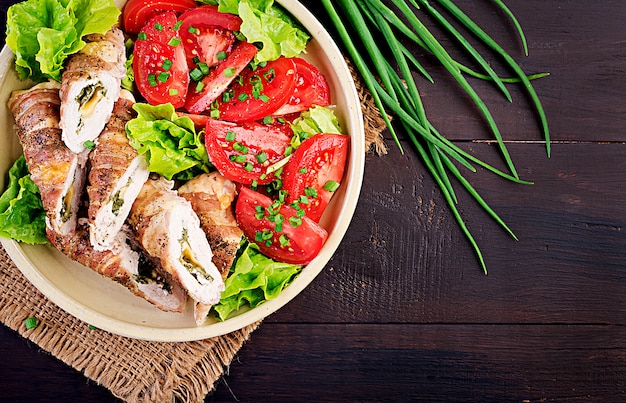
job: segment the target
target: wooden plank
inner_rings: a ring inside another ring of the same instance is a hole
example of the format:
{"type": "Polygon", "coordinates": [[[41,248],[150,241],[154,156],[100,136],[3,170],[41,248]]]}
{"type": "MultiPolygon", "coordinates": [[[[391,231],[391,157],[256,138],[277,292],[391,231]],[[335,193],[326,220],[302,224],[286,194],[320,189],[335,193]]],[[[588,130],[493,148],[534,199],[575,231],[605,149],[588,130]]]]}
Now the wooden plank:
{"type": "Polygon", "coordinates": [[[541,401],[623,401],[626,397],[626,329],[620,326],[502,325],[316,325],[266,324],[254,333],[217,389],[211,401],[270,401],[274,402],[307,401],[313,398],[317,401],[443,401],[468,402],[541,401]],[[294,360],[306,364],[294,366],[294,360]]]}

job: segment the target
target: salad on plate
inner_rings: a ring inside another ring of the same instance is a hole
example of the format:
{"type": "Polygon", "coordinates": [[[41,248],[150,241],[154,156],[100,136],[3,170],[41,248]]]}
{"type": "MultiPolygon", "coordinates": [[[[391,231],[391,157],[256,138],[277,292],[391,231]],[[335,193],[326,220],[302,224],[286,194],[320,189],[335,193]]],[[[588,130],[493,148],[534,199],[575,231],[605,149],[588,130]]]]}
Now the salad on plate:
{"type": "Polygon", "coordinates": [[[121,284],[164,311],[181,312],[190,300],[197,325],[201,326],[212,313],[221,321],[245,305],[253,307],[278,296],[318,254],[329,236],[322,219],[329,202],[342,183],[351,141],[339,125],[326,76],[305,57],[309,34],[273,0],[210,1],[201,4],[192,0],[129,0],[120,11],[110,0],[26,0],[8,9],[6,42],[15,55],[14,65],[19,78],[29,84],[11,93],[9,106],[23,153],[10,169],[8,186],[0,199],[0,236],[29,244],[49,244],[73,260],[121,284]]]}

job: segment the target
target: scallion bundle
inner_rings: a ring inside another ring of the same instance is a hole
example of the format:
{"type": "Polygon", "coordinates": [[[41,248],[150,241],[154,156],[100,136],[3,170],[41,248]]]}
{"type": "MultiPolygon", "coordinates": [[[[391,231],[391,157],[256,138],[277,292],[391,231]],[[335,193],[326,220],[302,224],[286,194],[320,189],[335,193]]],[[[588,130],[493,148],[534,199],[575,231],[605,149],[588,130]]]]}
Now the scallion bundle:
{"type": "MultiPolygon", "coordinates": [[[[512,101],[506,83],[519,83],[527,92],[534,105],[542,127],[548,157],[550,153],[550,139],[546,116],[531,81],[547,74],[528,76],[514,59],[488,34],[450,0],[435,0],[437,7],[433,7],[427,0],[321,0],[343,43],[348,54],[370,92],[397,146],[402,149],[396,130],[398,126],[419,155],[439,187],[454,216],[473,248],[485,273],[487,269],[480,249],[457,208],[457,197],[450,178],[455,178],[489,215],[513,237],[518,238],[479,194],[458,168],[458,164],[475,173],[477,165],[513,182],[528,184],[519,177],[497,125],[489,109],[467,79],[468,76],[492,81],[507,100],[512,101]],[[403,43],[413,43],[433,56],[458,83],[472,100],[488,124],[509,172],[500,170],[458,147],[437,130],[428,120],[413,73],[417,73],[432,82],[430,74],[403,43]],[[421,20],[431,18],[460,45],[460,49],[468,55],[482,71],[477,71],[456,60],[421,20]],[[461,26],[487,48],[499,55],[504,63],[514,73],[513,77],[505,78],[498,75],[481,54],[454,25],[461,26]],[[394,124],[388,119],[388,113],[394,116],[394,124]],[[392,55],[392,64],[387,55],[392,55]]],[[[512,19],[527,54],[526,39],[517,19],[501,0],[493,1],[512,19]]]]}

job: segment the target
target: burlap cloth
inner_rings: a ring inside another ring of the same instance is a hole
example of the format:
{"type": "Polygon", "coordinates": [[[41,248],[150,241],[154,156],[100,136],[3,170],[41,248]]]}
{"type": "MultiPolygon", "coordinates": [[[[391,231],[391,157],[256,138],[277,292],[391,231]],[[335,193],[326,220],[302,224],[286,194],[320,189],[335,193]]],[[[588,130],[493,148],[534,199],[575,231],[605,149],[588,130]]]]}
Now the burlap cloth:
{"type": "MultiPolygon", "coordinates": [[[[115,396],[128,402],[165,402],[170,401],[201,402],[212,389],[245,341],[259,325],[260,321],[242,329],[223,336],[191,342],[164,342],[160,343],[134,339],[111,334],[101,330],[92,331],[87,324],[63,311],[51,302],[28,282],[6,253],[0,246],[0,321],[7,326],[94,381],[110,390],[115,396]],[[28,331],[23,320],[33,316],[37,318],[38,326],[28,331]]],[[[381,133],[384,128],[384,123],[369,94],[360,81],[355,79],[361,101],[365,124],[366,150],[381,154],[386,152],[381,133]]]]}

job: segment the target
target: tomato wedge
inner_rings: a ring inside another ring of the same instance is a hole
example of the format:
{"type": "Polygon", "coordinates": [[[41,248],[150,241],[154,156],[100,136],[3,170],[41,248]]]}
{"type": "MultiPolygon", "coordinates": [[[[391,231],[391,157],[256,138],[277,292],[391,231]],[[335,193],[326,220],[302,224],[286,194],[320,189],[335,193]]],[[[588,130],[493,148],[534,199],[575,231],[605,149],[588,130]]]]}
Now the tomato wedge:
{"type": "Polygon", "coordinates": [[[154,16],[148,21],[139,34],[134,49],[134,55],[133,68],[137,87],[142,96],[151,104],[156,105],[170,102],[176,108],[182,107],[185,103],[189,80],[189,73],[184,48],[175,28],[177,17],[174,12],[165,12],[154,16]]]}
{"type": "Polygon", "coordinates": [[[330,89],[327,81],[321,72],[315,66],[301,58],[294,58],[297,75],[297,80],[295,89],[289,100],[274,113],[274,115],[283,115],[300,112],[307,110],[314,105],[321,106],[326,106],[330,105],[330,89]]]}
{"type": "Polygon", "coordinates": [[[270,115],[288,101],[296,86],[296,70],[293,58],[281,57],[254,70],[250,69],[242,71],[240,76],[228,89],[228,100],[221,102],[218,107],[220,114],[220,119],[236,122],[259,120],[270,115]]]}
{"type": "Polygon", "coordinates": [[[237,222],[248,239],[253,242],[257,243],[262,253],[269,257],[279,261],[295,264],[307,264],[318,254],[326,240],[328,235],[326,231],[316,223],[307,217],[298,217],[297,211],[293,208],[273,201],[268,197],[246,187],[242,187],[237,200],[235,212],[237,222]]]}
{"type": "Polygon", "coordinates": [[[199,62],[206,63],[208,67],[215,65],[220,61],[220,55],[222,52],[229,53],[234,43],[235,39],[234,31],[240,29],[241,19],[236,15],[219,12],[217,6],[209,5],[205,5],[187,11],[180,16],[179,20],[182,24],[180,28],[180,34],[185,47],[189,66],[195,65],[196,57],[199,62]]]}
{"type": "Polygon", "coordinates": [[[306,212],[307,216],[318,223],[337,187],[341,182],[348,154],[349,136],[337,134],[318,134],[305,140],[293,154],[290,160],[283,169],[282,179],[284,188],[287,192],[287,203],[296,203],[306,212]]]}
{"type": "Polygon", "coordinates": [[[189,9],[197,7],[197,3],[193,0],[128,0],[123,7],[121,17],[123,28],[126,33],[133,34],[138,34],[147,21],[155,15],[162,12],[168,11],[172,11],[178,14],[183,12],[189,9]]]}
{"type": "Polygon", "coordinates": [[[218,98],[255,56],[258,51],[255,45],[244,41],[240,41],[235,44],[231,53],[219,64],[209,71],[208,75],[200,81],[201,84],[192,85],[185,107],[190,113],[197,114],[201,113],[208,109],[212,102],[218,98]]]}
{"type": "Polygon", "coordinates": [[[285,157],[285,152],[290,143],[293,132],[288,124],[274,123],[270,125],[266,125],[256,122],[246,122],[236,123],[212,119],[208,119],[205,134],[205,145],[211,162],[223,176],[233,181],[248,185],[255,183],[264,184],[272,182],[275,178],[274,172],[267,173],[268,168],[285,157]]]}

